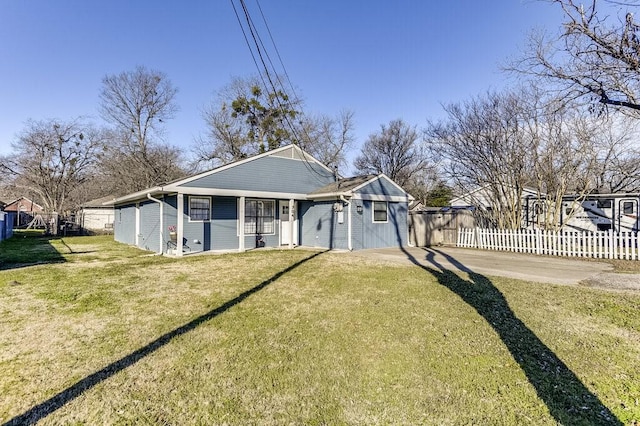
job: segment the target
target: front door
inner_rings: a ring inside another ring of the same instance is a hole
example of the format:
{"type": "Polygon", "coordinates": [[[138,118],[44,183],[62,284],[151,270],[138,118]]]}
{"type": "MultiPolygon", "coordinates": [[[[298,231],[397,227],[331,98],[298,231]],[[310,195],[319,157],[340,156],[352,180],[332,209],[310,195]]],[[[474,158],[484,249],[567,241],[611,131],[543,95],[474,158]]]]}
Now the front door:
{"type": "Polygon", "coordinates": [[[618,229],[615,231],[622,232],[638,231],[638,222],[639,218],[638,203],[637,199],[629,198],[631,199],[620,199],[618,205],[618,229]]]}
{"type": "Polygon", "coordinates": [[[294,205],[294,211],[290,213],[289,206],[289,200],[279,200],[280,225],[281,245],[288,245],[291,243],[298,245],[298,222],[295,210],[295,202],[294,205]],[[291,222],[293,219],[293,225],[291,222]]]}

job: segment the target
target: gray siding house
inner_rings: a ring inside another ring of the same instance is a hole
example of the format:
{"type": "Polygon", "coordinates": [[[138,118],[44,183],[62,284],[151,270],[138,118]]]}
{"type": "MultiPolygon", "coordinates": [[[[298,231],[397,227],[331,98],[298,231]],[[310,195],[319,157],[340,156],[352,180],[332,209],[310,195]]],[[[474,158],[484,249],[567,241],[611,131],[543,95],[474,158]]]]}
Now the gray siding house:
{"type": "Polygon", "coordinates": [[[412,197],[385,175],[368,175],[338,180],[332,171],[295,145],[289,145],[173,182],[114,199],[114,238],[118,241],[152,251],[177,255],[207,251],[240,251],[260,247],[286,247],[303,246],[333,249],[354,250],[408,245],[407,219],[408,215],[408,204],[412,197]]]}

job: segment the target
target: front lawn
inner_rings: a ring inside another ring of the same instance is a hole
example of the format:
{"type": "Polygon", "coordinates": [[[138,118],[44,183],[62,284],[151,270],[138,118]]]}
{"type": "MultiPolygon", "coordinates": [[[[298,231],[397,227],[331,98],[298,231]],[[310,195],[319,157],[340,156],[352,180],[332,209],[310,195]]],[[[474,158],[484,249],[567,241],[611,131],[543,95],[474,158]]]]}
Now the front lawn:
{"type": "Polygon", "coordinates": [[[65,238],[26,243],[24,251],[15,250],[16,239],[0,243],[0,423],[41,420],[41,424],[552,424],[639,424],[640,412],[640,295],[533,283],[474,275],[461,276],[409,266],[377,263],[343,253],[303,251],[265,251],[174,259],[157,256],[115,243],[106,236],[65,238]],[[7,256],[7,244],[15,251],[7,256]]]}

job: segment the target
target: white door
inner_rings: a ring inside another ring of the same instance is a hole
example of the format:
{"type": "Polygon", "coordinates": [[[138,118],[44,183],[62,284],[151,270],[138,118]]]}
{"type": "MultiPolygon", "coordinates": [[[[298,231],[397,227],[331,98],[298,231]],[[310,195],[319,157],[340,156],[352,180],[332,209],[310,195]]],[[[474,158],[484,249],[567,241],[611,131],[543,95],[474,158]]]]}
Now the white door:
{"type": "Polygon", "coordinates": [[[290,213],[288,200],[279,200],[280,225],[281,245],[288,245],[292,242],[294,245],[298,245],[298,221],[296,215],[295,209],[296,204],[294,202],[294,211],[290,213]],[[290,226],[293,225],[293,230],[290,226]],[[292,237],[292,230],[294,235],[292,237]],[[293,219],[293,224],[291,222],[293,219]]]}

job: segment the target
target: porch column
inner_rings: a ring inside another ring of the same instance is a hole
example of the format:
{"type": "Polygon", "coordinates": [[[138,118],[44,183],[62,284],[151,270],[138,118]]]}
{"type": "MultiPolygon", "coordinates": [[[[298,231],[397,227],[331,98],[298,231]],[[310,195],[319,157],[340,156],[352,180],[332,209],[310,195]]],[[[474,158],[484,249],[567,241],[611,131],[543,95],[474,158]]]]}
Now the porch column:
{"type": "MultiPolygon", "coordinates": [[[[135,206],[135,243],[136,247],[140,247],[140,243],[139,239],[140,235],[140,204],[138,201],[135,206]]],[[[115,223],[115,219],[114,217],[114,221],[115,223]]]]}
{"type": "Polygon", "coordinates": [[[245,252],[245,221],[244,223],[245,217],[245,197],[241,196],[238,200],[238,223],[239,231],[238,229],[239,241],[239,249],[238,247],[239,252],[245,252]]]}
{"type": "Polygon", "coordinates": [[[184,227],[184,194],[178,192],[177,197],[177,239],[176,244],[177,256],[183,256],[183,249],[184,227]]]}
{"type": "Polygon", "coordinates": [[[347,246],[348,250],[351,251],[353,250],[352,241],[352,202],[350,199],[347,205],[347,216],[348,214],[347,223],[347,235],[348,233],[347,246]]]}
{"type": "Polygon", "coordinates": [[[295,233],[294,235],[295,216],[298,212],[294,212],[295,203],[295,199],[289,199],[289,235],[290,235],[288,248],[293,250],[294,244],[294,239],[295,233]]]}

